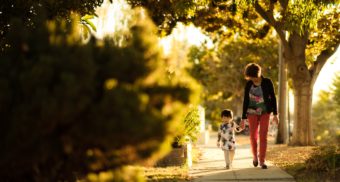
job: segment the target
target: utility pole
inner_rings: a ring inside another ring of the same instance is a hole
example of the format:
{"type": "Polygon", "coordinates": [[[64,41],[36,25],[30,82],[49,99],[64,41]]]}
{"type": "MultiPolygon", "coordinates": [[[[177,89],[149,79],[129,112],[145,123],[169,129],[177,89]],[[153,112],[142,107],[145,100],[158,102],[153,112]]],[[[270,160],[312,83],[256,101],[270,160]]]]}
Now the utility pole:
{"type": "Polygon", "coordinates": [[[276,143],[279,144],[287,143],[288,136],[287,129],[287,122],[286,118],[287,104],[286,105],[287,97],[287,72],[286,67],[287,67],[284,59],[283,56],[284,49],[281,40],[279,42],[279,47],[278,51],[279,55],[279,95],[278,104],[279,122],[278,131],[276,139],[276,143]]]}

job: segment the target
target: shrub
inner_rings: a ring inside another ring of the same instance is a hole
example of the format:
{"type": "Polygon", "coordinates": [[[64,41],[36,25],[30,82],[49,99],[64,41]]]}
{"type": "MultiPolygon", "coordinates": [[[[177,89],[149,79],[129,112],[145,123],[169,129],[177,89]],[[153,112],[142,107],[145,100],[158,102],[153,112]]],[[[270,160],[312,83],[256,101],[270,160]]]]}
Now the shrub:
{"type": "Polygon", "coordinates": [[[193,142],[197,141],[197,138],[200,131],[200,123],[201,125],[200,116],[200,111],[198,107],[195,107],[187,114],[184,120],[185,128],[185,135],[189,136],[192,142],[193,140],[193,142]]]}
{"type": "Polygon", "coordinates": [[[198,135],[200,131],[200,111],[198,107],[194,107],[188,112],[184,118],[183,122],[182,124],[184,125],[183,130],[181,135],[176,137],[174,147],[177,147],[182,145],[186,143],[187,142],[193,142],[197,141],[198,135]]]}
{"type": "Polygon", "coordinates": [[[51,21],[47,23],[41,15],[34,29],[27,29],[19,19],[13,23],[12,31],[6,36],[9,47],[0,54],[0,124],[0,177],[5,181],[56,181],[63,180],[74,181],[76,177],[83,176],[89,173],[95,173],[112,169],[117,169],[125,165],[154,161],[166,152],[172,139],[177,133],[178,124],[184,116],[185,107],[191,100],[191,88],[186,83],[169,79],[157,42],[156,30],[153,24],[147,19],[140,20],[131,28],[132,36],[124,47],[116,46],[111,40],[99,41],[93,38],[85,45],[81,42],[75,25],[65,21],[51,21]]]}
{"type": "Polygon", "coordinates": [[[339,146],[331,145],[329,146],[323,146],[316,149],[315,150],[312,154],[310,158],[306,161],[306,168],[307,170],[316,171],[321,171],[334,172],[336,168],[340,168],[340,150],[339,146]]]}

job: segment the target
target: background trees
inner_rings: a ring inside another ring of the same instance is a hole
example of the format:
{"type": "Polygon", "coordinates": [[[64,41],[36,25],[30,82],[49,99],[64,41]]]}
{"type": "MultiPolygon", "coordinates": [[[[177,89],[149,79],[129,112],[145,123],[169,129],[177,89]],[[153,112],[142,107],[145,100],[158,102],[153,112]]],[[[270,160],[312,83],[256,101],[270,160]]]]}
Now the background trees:
{"type": "MultiPolygon", "coordinates": [[[[251,32],[256,32],[255,37],[267,33],[270,27],[274,28],[281,41],[284,48],[284,58],[288,66],[288,71],[289,77],[292,81],[295,102],[294,111],[294,127],[292,145],[309,145],[314,144],[311,121],[311,114],[312,92],[315,81],[320,71],[327,60],[338,48],[340,40],[339,26],[339,9],[340,4],[338,0],[334,1],[325,0],[321,1],[309,0],[271,0],[267,1],[263,0],[231,0],[227,1],[217,0],[203,2],[204,6],[196,3],[195,15],[186,17],[185,21],[194,22],[196,26],[204,27],[205,30],[216,32],[222,32],[225,27],[234,28],[238,32],[248,35],[252,35],[251,32]]],[[[146,1],[143,5],[152,12],[153,7],[147,4],[151,1],[146,1]]],[[[163,19],[168,23],[172,23],[174,20],[163,19]]],[[[183,9],[176,9],[178,11],[182,13],[183,9]]],[[[188,1],[192,4],[198,1],[188,1]]],[[[187,8],[183,10],[189,11],[187,8]]]]}
{"type": "Polygon", "coordinates": [[[214,125],[220,118],[220,111],[224,108],[231,108],[234,112],[235,117],[241,116],[242,112],[243,94],[244,86],[246,82],[243,75],[244,67],[247,64],[251,62],[258,62],[263,68],[263,72],[264,76],[272,78],[275,85],[277,85],[277,64],[278,54],[276,41],[275,37],[268,36],[263,39],[247,39],[243,37],[224,39],[215,43],[215,48],[199,47],[194,47],[189,55],[189,58],[192,64],[191,74],[204,86],[203,95],[203,101],[206,108],[206,116],[214,125]]]}
{"type": "MultiPolygon", "coordinates": [[[[79,23],[80,17],[75,20],[70,18],[71,10],[83,14],[92,12],[92,7],[98,5],[100,1],[93,1],[78,9],[74,2],[55,1],[42,1],[36,6],[30,1],[24,2],[13,2],[5,1],[1,6],[2,35],[6,49],[1,49],[0,60],[0,110],[2,125],[0,131],[0,157],[0,176],[6,180],[21,180],[43,181],[72,180],[89,172],[97,172],[130,164],[150,162],[162,155],[174,137],[180,134],[179,123],[184,120],[187,104],[196,105],[198,87],[180,63],[182,57],[164,59],[158,46],[158,38],[154,33],[158,30],[144,17],[145,13],[137,13],[137,23],[131,26],[131,35],[127,36],[124,43],[119,45],[111,40],[99,41],[93,38],[86,45],[80,41],[79,31],[73,23],[79,23]],[[47,21],[55,18],[58,21],[47,21]],[[10,8],[19,8],[14,11],[10,8]]],[[[205,97],[207,104],[210,98],[217,98],[227,103],[238,97],[241,78],[233,77],[242,75],[243,62],[258,61],[273,73],[275,63],[264,64],[262,55],[269,55],[268,61],[274,57],[275,48],[267,45],[274,45],[271,39],[268,44],[250,40],[234,39],[224,41],[224,37],[264,38],[270,30],[268,23],[278,30],[272,22],[258,24],[259,18],[252,9],[247,6],[230,1],[151,1],[129,1],[148,8],[161,33],[168,33],[175,21],[193,22],[220,37],[215,40],[217,44],[213,53],[198,49],[192,53],[193,75],[201,79],[201,83],[207,85],[205,97]],[[232,80],[233,85],[227,88],[222,80],[232,80]],[[234,64],[236,59],[241,60],[241,64],[234,64]],[[221,74],[227,70],[231,74],[221,74]],[[256,46],[263,45],[263,49],[256,46]]],[[[309,73],[316,75],[324,62],[338,44],[334,42],[338,35],[338,21],[333,20],[339,15],[336,6],[330,6],[319,19],[318,30],[304,24],[287,28],[291,33],[287,45],[292,54],[286,53],[292,65],[304,60],[306,65],[299,64],[298,71],[305,73],[305,66],[309,66],[309,73]],[[295,30],[299,26],[314,32],[307,35],[305,31],[295,30]],[[307,52],[301,55],[301,47],[307,52]]],[[[286,1],[271,1],[267,3],[252,2],[254,6],[269,7],[268,13],[286,1]]],[[[297,140],[303,144],[310,135],[306,132],[297,140]]],[[[304,74],[292,74],[298,76],[296,86],[304,78],[304,74]]],[[[294,10],[307,4],[301,3],[291,5],[294,10]]],[[[303,86],[313,82],[309,76],[303,86]]],[[[319,9],[315,6],[311,6],[311,13],[319,9]]],[[[297,128],[309,128],[297,124],[297,128]]],[[[314,20],[306,22],[312,25],[314,20]]]]}
{"type": "Polygon", "coordinates": [[[186,105],[196,103],[196,98],[193,94],[192,79],[183,73],[179,79],[176,75],[170,76],[158,45],[154,25],[146,18],[142,18],[141,13],[136,13],[136,23],[131,28],[131,36],[123,47],[119,47],[111,40],[99,41],[93,38],[86,45],[81,42],[77,26],[78,18],[72,21],[47,21],[42,14],[34,22],[35,28],[27,28],[23,20],[15,20],[11,25],[11,31],[5,37],[10,46],[0,54],[0,86],[2,90],[0,97],[1,128],[0,133],[0,148],[5,149],[0,151],[0,175],[2,179],[12,181],[21,180],[43,181],[74,180],[85,175],[89,172],[97,172],[110,169],[115,169],[127,164],[151,162],[158,158],[168,151],[171,142],[180,129],[179,123],[183,120],[187,110],[186,105]]]}
{"type": "Polygon", "coordinates": [[[312,119],[313,125],[313,129],[315,133],[315,139],[318,144],[340,144],[340,127],[339,129],[340,121],[340,109],[339,111],[340,105],[339,101],[340,91],[340,76],[339,72],[333,82],[333,85],[330,91],[322,91],[319,96],[319,100],[313,106],[312,119]]]}
{"type": "Polygon", "coordinates": [[[150,16],[155,23],[158,27],[159,32],[162,36],[171,33],[172,29],[176,26],[177,22],[188,23],[193,17],[197,16],[198,10],[204,9],[209,0],[178,0],[174,1],[170,0],[161,0],[163,1],[155,0],[127,0],[128,3],[132,5],[132,7],[136,7],[141,6],[148,10],[150,16]]]}
{"type": "Polygon", "coordinates": [[[327,5],[330,1],[306,1],[302,0],[298,1],[238,1],[237,6],[241,12],[246,13],[253,8],[269,25],[275,29],[281,40],[284,48],[284,57],[288,66],[288,72],[293,84],[292,83],[295,101],[294,112],[294,125],[292,145],[308,145],[313,144],[313,139],[311,119],[311,114],[312,92],[315,81],[322,67],[327,60],[336,50],[340,41],[338,32],[333,32],[333,28],[339,27],[339,21],[333,21],[338,19],[339,13],[338,9],[339,4],[333,4],[327,5]],[[329,38],[323,39],[318,37],[320,32],[324,32],[324,36],[329,38]],[[322,25],[327,22],[328,28],[322,25]],[[285,30],[289,38],[286,38],[285,30]],[[324,43],[326,39],[327,43],[324,43]]]}

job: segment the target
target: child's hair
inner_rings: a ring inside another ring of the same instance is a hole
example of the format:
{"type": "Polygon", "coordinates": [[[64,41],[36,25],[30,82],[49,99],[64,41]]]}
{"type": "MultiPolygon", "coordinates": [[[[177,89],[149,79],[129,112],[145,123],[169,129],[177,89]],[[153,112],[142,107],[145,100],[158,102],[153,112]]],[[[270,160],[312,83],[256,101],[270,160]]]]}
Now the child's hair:
{"type": "Polygon", "coordinates": [[[221,119],[223,116],[233,118],[233,112],[232,111],[228,109],[224,109],[221,113],[221,119]]]}
{"type": "Polygon", "coordinates": [[[257,78],[261,76],[261,68],[258,64],[254,63],[250,63],[246,65],[245,69],[244,74],[246,77],[250,77],[257,78]]]}

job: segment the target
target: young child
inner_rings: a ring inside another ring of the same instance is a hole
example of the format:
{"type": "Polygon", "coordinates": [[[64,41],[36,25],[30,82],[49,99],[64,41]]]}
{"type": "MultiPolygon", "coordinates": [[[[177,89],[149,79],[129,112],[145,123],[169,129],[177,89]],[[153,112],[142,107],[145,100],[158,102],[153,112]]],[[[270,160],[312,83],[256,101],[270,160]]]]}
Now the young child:
{"type": "Polygon", "coordinates": [[[226,109],[221,112],[221,115],[222,123],[219,128],[218,133],[217,147],[219,147],[224,151],[224,155],[226,164],[226,169],[230,169],[232,166],[232,164],[235,152],[235,131],[239,132],[243,130],[233,121],[233,114],[231,110],[226,109]]]}

